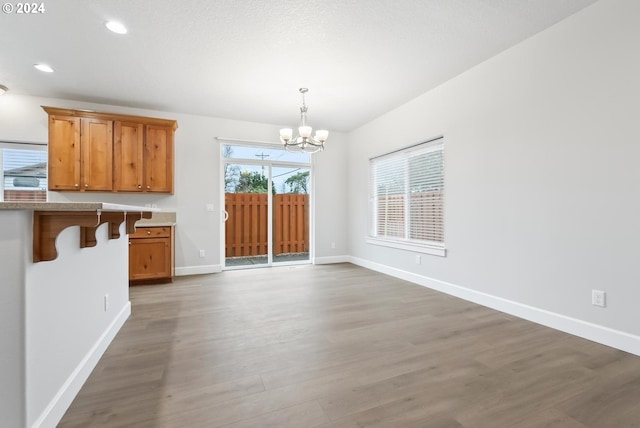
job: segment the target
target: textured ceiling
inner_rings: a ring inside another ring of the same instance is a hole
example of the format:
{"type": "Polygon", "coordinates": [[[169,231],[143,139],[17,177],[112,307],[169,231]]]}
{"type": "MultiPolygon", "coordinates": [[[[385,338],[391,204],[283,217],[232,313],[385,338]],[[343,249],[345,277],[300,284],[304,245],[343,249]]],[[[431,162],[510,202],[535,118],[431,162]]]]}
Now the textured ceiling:
{"type": "Polygon", "coordinates": [[[299,87],[308,86],[309,123],[313,126],[342,131],[351,130],[415,97],[595,2],[593,0],[186,0],[56,0],[44,2],[45,13],[37,15],[0,14],[0,84],[7,85],[12,93],[61,98],[294,126],[299,118],[299,87]],[[112,34],[103,25],[109,19],[121,21],[130,31],[125,35],[112,34]],[[34,63],[47,63],[56,70],[49,75],[33,69],[34,63]]]}

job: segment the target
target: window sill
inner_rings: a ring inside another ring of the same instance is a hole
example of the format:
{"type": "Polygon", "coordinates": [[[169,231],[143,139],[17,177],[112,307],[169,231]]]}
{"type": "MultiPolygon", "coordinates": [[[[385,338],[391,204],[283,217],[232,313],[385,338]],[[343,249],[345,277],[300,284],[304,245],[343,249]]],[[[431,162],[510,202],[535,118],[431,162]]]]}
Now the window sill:
{"type": "Polygon", "coordinates": [[[370,237],[366,237],[366,242],[370,244],[388,247],[437,256],[446,257],[446,248],[443,246],[438,246],[414,243],[415,242],[399,241],[370,237]]]}

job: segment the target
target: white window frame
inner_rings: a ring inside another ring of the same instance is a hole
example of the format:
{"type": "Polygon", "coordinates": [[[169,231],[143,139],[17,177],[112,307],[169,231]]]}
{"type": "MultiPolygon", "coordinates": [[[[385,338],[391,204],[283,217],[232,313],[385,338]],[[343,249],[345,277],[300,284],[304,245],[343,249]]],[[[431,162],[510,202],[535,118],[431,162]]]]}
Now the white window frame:
{"type": "MultiPolygon", "coordinates": [[[[431,150],[441,150],[444,156],[444,138],[440,136],[421,143],[375,157],[369,159],[369,207],[368,211],[370,225],[369,230],[369,234],[366,238],[366,242],[370,244],[394,248],[414,252],[439,256],[446,257],[446,249],[444,241],[442,242],[428,241],[409,238],[409,223],[410,213],[409,198],[405,198],[404,219],[405,238],[396,238],[385,236],[377,236],[378,225],[377,220],[376,186],[374,182],[374,165],[376,160],[385,159],[395,159],[408,160],[413,156],[424,153],[431,150]]],[[[402,178],[405,184],[405,194],[409,194],[408,185],[408,179],[406,175],[402,178]]],[[[444,169],[441,176],[444,184],[444,169]]],[[[442,227],[442,233],[444,233],[444,224],[442,227]]],[[[442,220],[444,223],[444,214],[442,220]]],[[[404,174],[408,174],[407,170],[404,174]]]]}
{"type": "MultiPolygon", "coordinates": [[[[0,174],[0,202],[4,202],[4,171],[2,149],[18,150],[24,150],[47,151],[48,147],[47,143],[29,142],[22,142],[14,141],[0,140],[0,172],[3,174],[0,174]]],[[[46,194],[46,200],[49,201],[49,191],[47,185],[46,194]]]]}

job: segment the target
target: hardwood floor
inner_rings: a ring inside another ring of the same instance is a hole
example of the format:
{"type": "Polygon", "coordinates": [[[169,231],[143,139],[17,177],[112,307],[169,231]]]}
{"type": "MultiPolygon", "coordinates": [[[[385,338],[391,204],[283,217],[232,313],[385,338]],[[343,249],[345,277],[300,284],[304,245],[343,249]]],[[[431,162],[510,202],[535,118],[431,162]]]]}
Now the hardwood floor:
{"type": "Polygon", "coordinates": [[[640,358],[350,264],[285,267],[255,270],[229,271],[213,275],[177,279],[174,284],[131,288],[132,314],[61,421],[59,427],[296,427],[340,428],[355,427],[520,427],[607,428],[640,427],[640,358]]]}

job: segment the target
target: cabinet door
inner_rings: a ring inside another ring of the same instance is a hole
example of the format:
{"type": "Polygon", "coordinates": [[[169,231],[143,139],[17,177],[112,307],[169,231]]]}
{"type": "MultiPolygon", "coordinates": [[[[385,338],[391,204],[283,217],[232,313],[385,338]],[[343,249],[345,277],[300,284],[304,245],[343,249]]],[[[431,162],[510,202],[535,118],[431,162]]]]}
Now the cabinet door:
{"type": "Polygon", "coordinates": [[[80,119],[76,117],[55,115],[49,115],[49,124],[48,161],[48,182],[49,190],[53,191],[68,190],[80,190],[81,177],[80,168],[81,162],[80,151],[81,147],[80,138],[80,119]]]}
{"type": "Polygon", "coordinates": [[[173,128],[168,126],[146,125],[144,161],[145,163],[145,191],[150,192],[173,193],[173,176],[174,162],[173,158],[174,154],[173,128]]]}
{"type": "Polygon", "coordinates": [[[83,190],[92,191],[111,191],[113,187],[113,121],[100,119],[88,118],[81,118],[82,130],[81,135],[82,147],[81,151],[82,157],[82,182],[83,190]]]}
{"type": "Polygon", "coordinates": [[[139,192],[143,191],[143,157],[144,135],[144,125],[138,123],[115,121],[114,126],[114,191],[139,192]]]}
{"type": "Polygon", "coordinates": [[[171,259],[170,238],[143,238],[141,239],[130,239],[129,252],[129,280],[139,280],[171,277],[171,259]]]}

